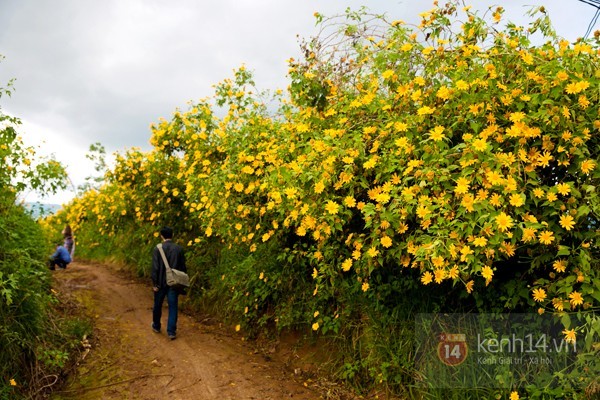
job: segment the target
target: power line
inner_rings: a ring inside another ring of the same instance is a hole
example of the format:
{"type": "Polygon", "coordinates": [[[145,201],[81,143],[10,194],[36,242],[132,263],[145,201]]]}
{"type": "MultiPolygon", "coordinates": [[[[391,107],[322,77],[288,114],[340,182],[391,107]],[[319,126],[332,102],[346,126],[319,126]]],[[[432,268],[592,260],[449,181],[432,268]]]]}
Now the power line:
{"type": "Polygon", "coordinates": [[[584,39],[588,39],[587,38],[592,31],[593,28],[597,22],[599,17],[600,17],[600,0],[578,0],[581,2],[592,6],[596,8],[596,11],[588,27],[584,36],[584,39]]]}

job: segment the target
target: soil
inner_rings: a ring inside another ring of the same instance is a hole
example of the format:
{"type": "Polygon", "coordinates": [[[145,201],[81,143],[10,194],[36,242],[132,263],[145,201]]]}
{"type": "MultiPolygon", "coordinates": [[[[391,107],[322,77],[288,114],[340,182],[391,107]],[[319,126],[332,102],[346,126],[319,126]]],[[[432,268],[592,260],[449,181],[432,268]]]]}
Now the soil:
{"type": "MultiPolygon", "coordinates": [[[[77,367],[61,388],[55,390],[51,398],[55,400],[118,399],[262,399],[309,399],[330,398],[331,390],[325,389],[300,371],[254,348],[238,333],[229,333],[217,324],[208,325],[180,312],[178,323],[178,337],[174,340],[169,340],[164,330],[159,335],[151,330],[153,295],[150,285],[128,276],[121,270],[114,266],[74,262],[67,269],[54,271],[54,285],[59,298],[75,298],[94,320],[94,333],[89,339],[89,345],[77,367]]],[[[163,313],[163,329],[168,315],[165,301],[163,313]]],[[[187,300],[180,296],[180,303],[187,300]]]]}

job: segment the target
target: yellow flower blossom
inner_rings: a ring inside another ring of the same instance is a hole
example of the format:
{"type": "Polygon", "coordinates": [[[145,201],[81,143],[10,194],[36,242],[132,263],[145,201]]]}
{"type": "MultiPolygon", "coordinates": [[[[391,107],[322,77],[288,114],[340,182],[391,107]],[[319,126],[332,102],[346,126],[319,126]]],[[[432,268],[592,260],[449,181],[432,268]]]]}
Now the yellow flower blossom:
{"type": "Polygon", "coordinates": [[[439,284],[440,283],[445,279],[446,275],[446,271],[442,269],[436,269],[434,272],[434,278],[435,282],[439,284]]]}
{"type": "Polygon", "coordinates": [[[565,196],[569,194],[571,190],[569,185],[565,183],[560,183],[556,185],[557,192],[562,195],[565,196]]]}
{"type": "Polygon", "coordinates": [[[583,303],[583,298],[581,294],[582,293],[576,292],[578,291],[574,291],[568,295],[569,299],[569,301],[573,308],[574,307],[584,304],[583,303]]]}
{"type": "Polygon", "coordinates": [[[370,286],[368,282],[363,282],[362,286],[361,287],[362,291],[365,292],[369,289],[370,286]]]}
{"type": "Polygon", "coordinates": [[[552,304],[554,308],[558,311],[563,311],[564,309],[564,304],[563,300],[558,298],[554,298],[553,300],[552,298],[552,304]]]}
{"type": "Polygon", "coordinates": [[[329,200],[325,206],[325,210],[330,214],[334,214],[334,215],[338,213],[339,209],[340,206],[336,203],[330,200],[329,200]]]}
{"type": "Polygon", "coordinates": [[[392,239],[388,236],[383,236],[380,241],[383,247],[388,248],[392,246],[392,239]]]}
{"type": "Polygon", "coordinates": [[[567,265],[565,260],[557,260],[553,263],[552,267],[556,272],[560,273],[565,272],[566,268],[566,264],[567,265]]]}
{"type": "Polygon", "coordinates": [[[596,165],[596,162],[590,159],[583,161],[580,166],[581,171],[585,174],[588,174],[594,170],[596,165]]]}
{"type": "Polygon", "coordinates": [[[540,288],[538,288],[533,290],[533,297],[534,301],[539,302],[541,302],[546,299],[547,295],[544,289],[540,288]]]}
{"type": "Polygon", "coordinates": [[[436,127],[429,131],[430,137],[433,140],[437,142],[442,140],[446,137],[443,134],[443,133],[445,129],[443,126],[436,126],[436,127]]]}
{"type": "Polygon", "coordinates": [[[486,280],[486,283],[491,281],[494,274],[493,270],[488,266],[484,266],[482,269],[481,273],[482,277],[486,280]]]}
{"type": "Polygon", "coordinates": [[[535,188],[533,191],[533,195],[537,198],[543,198],[545,194],[544,190],[540,188],[535,188]]]}
{"type": "Polygon", "coordinates": [[[367,252],[368,255],[372,258],[376,257],[379,253],[379,250],[375,249],[377,248],[373,246],[372,247],[371,246],[367,252]]]}
{"type": "Polygon", "coordinates": [[[320,323],[316,322],[312,324],[312,329],[313,331],[317,331],[318,330],[320,325],[318,324],[320,323]]]}
{"type": "Polygon", "coordinates": [[[435,108],[430,107],[426,106],[423,106],[417,110],[417,114],[420,116],[429,115],[434,113],[435,109],[435,108]]]}
{"type": "Polygon", "coordinates": [[[324,183],[321,181],[320,181],[316,183],[314,189],[315,193],[319,194],[322,193],[325,187],[324,183]]]}
{"type": "Polygon", "coordinates": [[[513,391],[510,393],[509,400],[518,400],[520,399],[519,395],[517,391],[513,391]]]}
{"type": "Polygon", "coordinates": [[[566,230],[569,231],[576,225],[572,216],[568,214],[567,214],[560,216],[559,222],[560,226],[566,230]]]}
{"type": "Polygon", "coordinates": [[[351,268],[353,263],[351,258],[347,258],[342,264],[342,270],[345,272],[349,271],[351,268]]]}
{"type": "Polygon", "coordinates": [[[565,335],[565,341],[568,343],[575,343],[576,341],[576,333],[574,329],[570,329],[570,330],[565,329],[561,332],[565,335]]]}
{"type": "Polygon", "coordinates": [[[495,217],[495,221],[500,231],[505,232],[512,227],[514,223],[512,218],[510,216],[503,212],[500,213],[500,214],[495,217]]]}
{"type": "Polygon", "coordinates": [[[421,280],[422,284],[427,285],[432,282],[433,279],[433,275],[428,271],[427,271],[421,276],[421,280]]]}
{"type": "Polygon", "coordinates": [[[472,293],[474,285],[474,281],[472,280],[465,284],[465,287],[468,294],[472,293]]]}
{"type": "Polygon", "coordinates": [[[510,204],[515,207],[519,207],[523,205],[524,203],[523,195],[515,193],[510,196],[509,201],[510,204]]]}
{"type": "Polygon", "coordinates": [[[487,240],[485,237],[478,237],[473,240],[473,245],[477,247],[484,247],[486,246],[488,241],[487,240]]]}
{"type": "Polygon", "coordinates": [[[463,194],[467,193],[469,188],[470,182],[467,178],[463,177],[459,177],[456,181],[456,187],[454,191],[458,194],[463,194]]]}
{"type": "Polygon", "coordinates": [[[542,231],[539,235],[539,239],[540,243],[545,244],[549,244],[553,242],[555,238],[554,239],[554,234],[552,231],[546,230],[544,231],[542,231]]]}

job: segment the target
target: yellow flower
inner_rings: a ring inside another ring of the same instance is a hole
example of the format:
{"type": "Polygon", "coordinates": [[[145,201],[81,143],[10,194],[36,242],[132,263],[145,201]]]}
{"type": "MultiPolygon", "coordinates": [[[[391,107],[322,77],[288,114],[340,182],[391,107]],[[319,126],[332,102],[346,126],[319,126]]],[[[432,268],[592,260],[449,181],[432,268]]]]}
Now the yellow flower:
{"type": "Polygon", "coordinates": [[[313,331],[317,331],[319,328],[319,324],[320,323],[316,322],[312,324],[312,329],[313,331]]]}
{"type": "Polygon", "coordinates": [[[500,207],[502,204],[502,198],[500,194],[496,193],[493,193],[489,201],[491,205],[495,207],[500,207]]]}
{"type": "Polygon", "coordinates": [[[560,183],[556,185],[557,192],[562,195],[566,195],[570,193],[570,187],[568,184],[564,183],[560,183]]]}
{"type": "Polygon", "coordinates": [[[487,242],[488,242],[486,238],[484,237],[478,237],[473,240],[473,245],[477,247],[482,247],[486,246],[487,242]]]}
{"type": "Polygon", "coordinates": [[[353,196],[349,196],[345,197],[343,202],[344,204],[345,205],[350,208],[355,206],[356,205],[356,201],[353,196]]]}
{"type": "Polygon", "coordinates": [[[467,293],[472,293],[474,284],[474,281],[472,280],[468,282],[467,283],[465,286],[467,293]]]}
{"type": "Polygon", "coordinates": [[[456,88],[462,91],[470,89],[469,88],[469,84],[463,80],[460,80],[456,82],[456,88]]]}
{"type": "Polygon", "coordinates": [[[456,180],[457,185],[455,189],[455,193],[459,194],[463,194],[467,193],[469,188],[470,182],[467,178],[461,177],[456,180]]]}
{"type": "Polygon", "coordinates": [[[459,274],[459,270],[457,266],[455,264],[448,272],[448,278],[451,279],[455,280],[454,279],[458,278],[459,274]]]}
{"type": "Polygon", "coordinates": [[[517,391],[512,391],[510,394],[509,400],[519,400],[519,395],[517,391]]]}
{"type": "Polygon", "coordinates": [[[559,222],[560,226],[566,230],[569,231],[576,225],[572,216],[568,214],[567,214],[560,216],[559,222]]]}
{"type": "Polygon", "coordinates": [[[534,301],[539,302],[541,302],[546,299],[547,295],[544,289],[540,288],[538,288],[533,290],[533,297],[534,301]]]}
{"type": "Polygon", "coordinates": [[[434,272],[434,278],[436,283],[441,283],[446,276],[446,271],[442,269],[436,269],[434,272]]]}
{"type": "Polygon", "coordinates": [[[442,140],[446,137],[443,134],[443,132],[445,128],[442,126],[437,125],[434,129],[433,129],[429,131],[429,132],[431,139],[437,142],[442,140]]]}
{"type": "Polygon", "coordinates": [[[342,270],[345,272],[349,271],[351,269],[352,265],[352,260],[351,258],[347,258],[342,264],[342,270]]]}
{"type": "Polygon", "coordinates": [[[524,204],[523,196],[519,194],[515,193],[516,194],[512,194],[509,199],[510,204],[515,207],[519,207],[524,204]]]}
{"type": "Polygon", "coordinates": [[[373,258],[374,257],[376,257],[379,253],[379,251],[375,248],[377,247],[371,246],[367,252],[368,255],[373,258]]]}
{"type": "Polygon", "coordinates": [[[533,191],[534,196],[537,198],[543,198],[545,193],[543,189],[539,188],[535,188],[533,191]]]}
{"type": "Polygon", "coordinates": [[[556,193],[552,192],[548,192],[547,195],[547,201],[551,203],[557,200],[558,197],[557,197],[556,193]]]}
{"type": "Polygon", "coordinates": [[[488,145],[488,144],[485,139],[480,139],[482,138],[474,140],[472,144],[474,149],[477,151],[484,151],[487,149],[488,145]]]}
{"type": "Polygon", "coordinates": [[[552,267],[556,272],[561,273],[565,271],[566,269],[566,261],[564,260],[557,260],[553,263],[552,267]]]}
{"type": "Polygon", "coordinates": [[[427,115],[432,114],[435,110],[436,109],[426,106],[422,106],[424,107],[419,108],[417,112],[419,116],[427,115]]]}
{"type": "Polygon", "coordinates": [[[392,241],[390,237],[388,236],[383,236],[380,241],[383,247],[388,248],[392,246],[392,241]]]}
{"type": "Polygon", "coordinates": [[[325,210],[331,214],[337,214],[339,209],[339,205],[336,203],[330,200],[331,201],[328,201],[325,207],[325,210]]]}
{"type": "Polygon", "coordinates": [[[320,314],[319,311],[315,311],[313,315],[313,318],[317,318],[319,315],[320,314]]]}
{"type": "Polygon", "coordinates": [[[552,301],[553,307],[558,311],[563,311],[564,309],[563,299],[555,298],[552,301]]]}
{"type": "Polygon", "coordinates": [[[583,304],[583,298],[581,294],[579,292],[575,291],[571,293],[570,292],[569,296],[570,302],[573,307],[583,304]]]}
{"type": "Polygon", "coordinates": [[[481,274],[484,279],[486,279],[486,283],[487,282],[491,281],[494,274],[492,269],[488,266],[484,266],[482,269],[481,274]]]}
{"type": "Polygon", "coordinates": [[[539,239],[540,243],[545,244],[549,244],[553,242],[554,240],[554,235],[552,231],[549,231],[548,230],[541,232],[539,235],[539,239]]]}
{"type": "Polygon", "coordinates": [[[17,384],[15,380],[14,379],[10,379],[10,385],[12,386],[16,386],[17,384]]]}
{"type": "Polygon", "coordinates": [[[322,193],[325,187],[324,183],[321,181],[320,181],[316,184],[314,189],[315,193],[319,194],[322,193]]]}
{"type": "Polygon", "coordinates": [[[595,161],[591,160],[586,160],[582,162],[580,167],[581,171],[585,174],[589,174],[592,170],[593,171],[596,165],[595,161]]]}
{"type": "Polygon", "coordinates": [[[433,276],[430,271],[426,271],[421,277],[421,282],[425,285],[427,285],[432,282],[433,278],[433,276]]]}
{"type": "Polygon", "coordinates": [[[495,217],[495,221],[498,226],[498,227],[502,232],[506,232],[507,230],[513,226],[513,219],[508,215],[503,212],[500,213],[500,214],[495,217]]]}
{"type": "Polygon", "coordinates": [[[565,341],[568,343],[575,343],[576,341],[576,333],[574,329],[571,329],[569,330],[566,329],[561,332],[565,335],[565,341]]]}
{"type": "Polygon", "coordinates": [[[363,292],[366,292],[369,288],[370,286],[368,282],[365,282],[363,283],[361,288],[363,292]]]}
{"type": "Polygon", "coordinates": [[[509,116],[509,120],[514,123],[522,121],[525,117],[525,114],[522,112],[514,112],[509,116]]]}
{"type": "Polygon", "coordinates": [[[241,327],[242,326],[238,324],[238,325],[235,326],[235,330],[236,332],[240,331],[241,327]]]}

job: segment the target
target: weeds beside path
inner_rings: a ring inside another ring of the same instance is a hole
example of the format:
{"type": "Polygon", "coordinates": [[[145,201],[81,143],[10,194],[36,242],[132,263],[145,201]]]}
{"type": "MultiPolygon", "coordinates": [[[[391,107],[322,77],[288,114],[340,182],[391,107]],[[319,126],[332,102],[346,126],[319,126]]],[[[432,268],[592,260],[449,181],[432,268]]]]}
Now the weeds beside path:
{"type": "MultiPolygon", "coordinates": [[[[92,348],[63,388],[52,396],[53,400],[82,399],[255,399],[316,399],[321,397],[313,388],[307,387],[279,363],[265,359],[261,354],[257,354],[239,338],[220,335],[216,330],[198,323],[191,318],[180,313],[178,325],[178,339],[169,341],[165,333],[157,334],[150,329],[152,298],[152,293],[149,286],[124,277],[122,273],[109,266],[73,263],[65,271],[56,271],[54,284],[60,296],[74,296],[95,321],[95,337],[91,340],[92,348]]],[[[167,312],[165,305],[163,320],[167,312]]]]}

